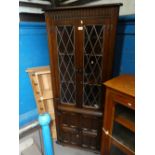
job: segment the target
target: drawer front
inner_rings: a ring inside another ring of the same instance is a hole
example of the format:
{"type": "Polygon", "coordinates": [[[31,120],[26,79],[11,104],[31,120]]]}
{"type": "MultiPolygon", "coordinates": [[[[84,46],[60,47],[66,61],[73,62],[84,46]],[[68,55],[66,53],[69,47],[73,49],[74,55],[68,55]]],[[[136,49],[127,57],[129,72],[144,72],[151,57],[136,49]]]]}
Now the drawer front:
{"type": "Polygon", "coordinates": [[[135,110],[135,98],[134,98],[130,96],[119,93],[112,93],[113,101],[117,103],[121,104],[131,109],[135,110]]]}

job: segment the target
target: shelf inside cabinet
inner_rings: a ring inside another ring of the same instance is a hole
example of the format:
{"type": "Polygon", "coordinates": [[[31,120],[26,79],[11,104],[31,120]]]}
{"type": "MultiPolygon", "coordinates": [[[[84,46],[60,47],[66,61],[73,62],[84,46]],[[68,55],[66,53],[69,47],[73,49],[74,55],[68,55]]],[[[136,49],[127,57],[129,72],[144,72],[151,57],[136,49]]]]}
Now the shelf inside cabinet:
{"type": "Polygon", "coordinates": [[[114,123],[114,126],[112,136],[117,140],[112,139],[111,143],[112,141],[112,145],[113,144],[117,147],[124,152],[128,154],[131,153],[129,154],[134,154],[135,146],[135,137],[134,133],[129,130],[126,128],[117,123],[114,123]]]}
{"type": "Polygon", "coordinates": [[[135,111],[132,110],[127,108],[120,105],[117,105],[116,108],[116,112],[114,120],[118,123],[122,125],[127,128],[133,132],[135,132],[135,111]]]}

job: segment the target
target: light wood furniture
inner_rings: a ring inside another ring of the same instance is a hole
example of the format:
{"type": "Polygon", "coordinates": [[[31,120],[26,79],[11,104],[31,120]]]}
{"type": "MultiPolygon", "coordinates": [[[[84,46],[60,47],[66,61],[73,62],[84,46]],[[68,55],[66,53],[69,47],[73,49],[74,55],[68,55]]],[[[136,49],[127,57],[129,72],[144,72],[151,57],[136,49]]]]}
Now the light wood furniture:
{"type": "Polygon", "coordinates": [[[135,145],[135,79],[133,75],[122,75],[120,76],[112,79],[104,83],[106,87],[106,96],[104,113],[104,117],[102,135],[102,140],[101,155],[111,155],[115,154],[117,155],[117,152],[111,152],[113,151],[113,147],[115,147],[115,151],[117,151],[116,147],[117,149],[118,147],[119,155],[134,155],[135,145]]]}
{"type": "Polygon", "coordinates": [[[30,68],[25,71],[28,72],[31,82],[37,107],[40,114],[43,113],[47,112],[51,115],[52,121],[51,127],[51,131],[53,139],[57,140],[56,130],[54,109],[53,102],[53,94],[51,82],[51,74],[49,66],[44,66],[46,67],[42,67],[30,68]]]}
{"type": "Polygon", "coordinates": [[[104,95],[103,82],[111,78],[112,72],[113,56],[115,37],[120,4],[107,4],[107,5],[84,7],[73,7],[57,8],[45,10],[45,14],[47,26],[50,55],[52,82],[53,93],[56,118],[57,135],[59,144],[74,146],[93,151],[100,151],[101,131],[104,102],[103,97],[104,95]]]}

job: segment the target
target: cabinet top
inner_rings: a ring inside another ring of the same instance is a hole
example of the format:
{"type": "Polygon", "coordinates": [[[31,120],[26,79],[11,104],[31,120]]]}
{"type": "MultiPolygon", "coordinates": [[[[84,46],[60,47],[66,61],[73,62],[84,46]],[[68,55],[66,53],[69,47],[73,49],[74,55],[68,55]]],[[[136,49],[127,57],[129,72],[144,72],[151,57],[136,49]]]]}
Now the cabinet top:
{"type": "Polygon", "coordinates": [[[131,96],[135,97],[135,76],[133,75],[121,75],[105,82],[104,85],[107,87],[115,90],[126,94],[131,96]]]}
{"type": "Polygon", "coordinates": [[[40,66],[42,67],[38,67],[30,68],[26,69],[26,72],[31,73],[37,73],[38,75],[41,74],[46,74],[50,73],[50,66],[40,66]]]}
{"type": "Polygon", "coordinates": [[[72,6],[68,7],[63,7],[49,8],[43,10],[46,12],[52,11],[65,10],[73,10],[83,9],[87,8],[85,9],[89,8],[87,9],[92,8],[98,8],[111,7],[115,7],[115,6],[119,7],[123,5],[122,3],[112,3],[110,4],[99,5],[89,6],[74,6],[70,7],[72,6]]]}

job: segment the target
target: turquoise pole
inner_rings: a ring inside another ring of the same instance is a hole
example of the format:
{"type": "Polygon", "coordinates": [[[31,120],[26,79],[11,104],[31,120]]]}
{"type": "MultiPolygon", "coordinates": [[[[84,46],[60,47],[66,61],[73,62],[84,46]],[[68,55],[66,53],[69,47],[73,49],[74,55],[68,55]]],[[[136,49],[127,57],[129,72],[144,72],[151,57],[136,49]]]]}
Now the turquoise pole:
{"type": "Polygon", "coordinates": [[[51,118],[49,114],[47,113],[46,113],[39,115],[39,116],[38,120],[40,125],[41,125],[43,138],[44,145],[44,149],[45,155],[54,155],[53,146],[53,144],[51,134],[49,125],[51,120],[51,118]]]}

